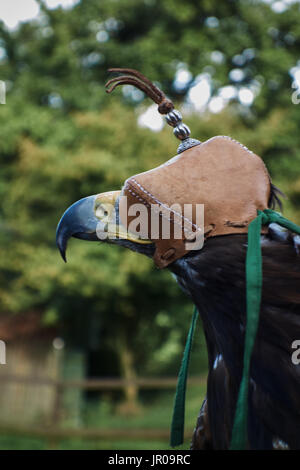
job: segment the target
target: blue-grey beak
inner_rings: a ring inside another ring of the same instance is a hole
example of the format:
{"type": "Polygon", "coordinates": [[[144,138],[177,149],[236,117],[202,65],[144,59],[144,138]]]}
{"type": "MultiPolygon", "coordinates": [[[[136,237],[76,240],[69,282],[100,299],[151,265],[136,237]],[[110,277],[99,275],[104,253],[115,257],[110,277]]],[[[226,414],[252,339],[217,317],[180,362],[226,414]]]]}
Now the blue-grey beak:
{"type": "Polygon", "coordinates": [[[70,237],[93,241],[99,241],[96,232],[97,223],[99,222],[94,213],[95,200],[97,195],[86,197],[76,202],[67,209],[63,215],[58,225],[56,233],[56,243],[63,259],[66,263],[66,250],[68,241],[70,237]]]}

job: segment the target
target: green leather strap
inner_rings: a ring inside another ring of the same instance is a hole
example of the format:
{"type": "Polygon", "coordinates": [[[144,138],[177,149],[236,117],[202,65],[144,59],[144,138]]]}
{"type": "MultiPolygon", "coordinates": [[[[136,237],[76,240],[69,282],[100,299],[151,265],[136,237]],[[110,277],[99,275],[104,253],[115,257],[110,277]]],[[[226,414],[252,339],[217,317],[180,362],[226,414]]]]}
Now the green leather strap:
{"type": "Polygon", "coordinates": [[[177,385],[176,389],[172,420],[171,429],[170,445],[173,447],[178,446],[182,444],[184,439],[184,430],[185,408],[186,385],[187,381],[189,363],[191,350],[195,327],[198,316],[198,312],[195,306],[194,310],[192,320],[185,347],[181,366],[178,377],[177,385]]]}

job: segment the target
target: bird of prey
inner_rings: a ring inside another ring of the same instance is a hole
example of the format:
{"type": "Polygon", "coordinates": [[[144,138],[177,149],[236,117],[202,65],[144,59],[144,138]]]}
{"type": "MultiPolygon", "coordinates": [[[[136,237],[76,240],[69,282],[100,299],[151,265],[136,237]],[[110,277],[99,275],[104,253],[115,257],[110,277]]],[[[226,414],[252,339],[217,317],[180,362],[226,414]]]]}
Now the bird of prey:
{"type": "MultiPolygon", "coordinates": [[[[203,324],[208,352],[209,370],[207,382],[207,394],[201,408],[192,439],[191,449],[229,449],[240,385],[242,378],[246,323],[246,288],[245,265],[248,243],[247,235],[250,221],[254,219],[253,209],[272,209],[280,202],[278,189],[272,184],[261,159],[240,144],[226,137],[217,137],[203,143],[190,138],[188,130],[163,94],[157,97],[147,81],[127,69],[127,78],[113,79],[113,86],[123,83],[130,83],[142,89],[160,106],[160,112],[167,115],[167,120],[175,129],[175,134],[182,140],[178,155],[160,167],[128,179],[121,190],[86,197],[74,203],[63,215],[57,228],[57,245],[64,259],[68,240],[71,237],[120,245],[150,258],[160,267],[170,270],[185,293],[190,297],[197,308],[203,324]],[[191,250],[183,248],[182,240],[151,239],[150,231],[143,236],[130,229],[121,216],[124,194],[139,200],[148,208],[149,194],[158,200],[179,203],[195,200],[204,204],[204,243],[201,249],[191,250]],[[115,237],[101,237],[112,231],[116,233],[115,237]]],[[[263,275],[259,322],[252,354],[248,387],[247,449],[300,449],[300,366],[294,348],[300,338],[300,287],[299,236],[274,222],[261,227],[260,240],[263,275]]]]}

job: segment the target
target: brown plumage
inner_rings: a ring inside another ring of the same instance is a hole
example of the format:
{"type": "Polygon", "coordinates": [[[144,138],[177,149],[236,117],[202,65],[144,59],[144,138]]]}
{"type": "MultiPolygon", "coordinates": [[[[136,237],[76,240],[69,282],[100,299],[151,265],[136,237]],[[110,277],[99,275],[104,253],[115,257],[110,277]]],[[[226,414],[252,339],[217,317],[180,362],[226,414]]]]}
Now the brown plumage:
{"type": "MultiPolygon", "coordinates": [[[[270,227],[269,233],[261,238],[263,261],[263,289],[259,328],[251,363],[248,429],[249,449],[273,449],[276,442],[293,449],[300,449],[300,366],[292,363],[292,342],[300,338],[300,261],[292,234],[276,232],[270,227]]],[[[173,264],[171,268],[184,290],[190,295],[197,306],[202,319],[209,355],[209,371],[207,393],[207,399],[199,416],[192,443],[194,449],[208,448],[217,449],[225,449],[229,447],[237,394],[241,378],[246,311],[245,261],[247,245],[247,235],[232,235],[208,239],[201,251],[187,255],[173,264]]]]}

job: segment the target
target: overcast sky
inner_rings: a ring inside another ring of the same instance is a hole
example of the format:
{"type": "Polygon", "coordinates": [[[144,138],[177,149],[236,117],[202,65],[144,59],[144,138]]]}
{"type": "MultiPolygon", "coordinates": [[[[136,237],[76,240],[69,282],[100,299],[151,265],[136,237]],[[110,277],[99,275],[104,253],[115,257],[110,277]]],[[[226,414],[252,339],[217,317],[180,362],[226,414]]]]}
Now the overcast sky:
{"type": "MultiPolygon", "coordinates": [[[[0,0],[0,17],[10,29],[14,29],[18,24],[20,22],[29,20],[34,18],[38,15],[39,11],[39,6],[35,0],[0,0]]],[[[79,0],[45,0],[45,2],[49,8],[55,8],[58,6],[69,7],[75,4],[79,0]]]]}

